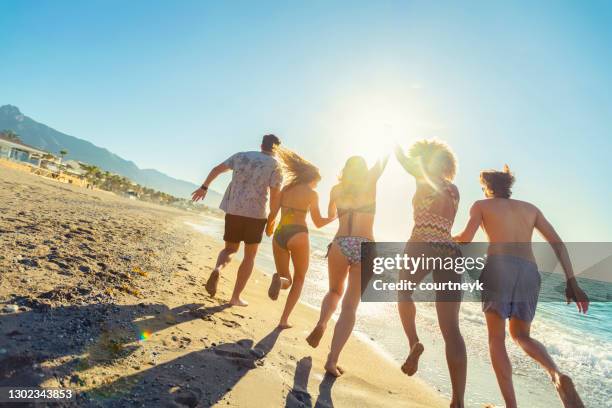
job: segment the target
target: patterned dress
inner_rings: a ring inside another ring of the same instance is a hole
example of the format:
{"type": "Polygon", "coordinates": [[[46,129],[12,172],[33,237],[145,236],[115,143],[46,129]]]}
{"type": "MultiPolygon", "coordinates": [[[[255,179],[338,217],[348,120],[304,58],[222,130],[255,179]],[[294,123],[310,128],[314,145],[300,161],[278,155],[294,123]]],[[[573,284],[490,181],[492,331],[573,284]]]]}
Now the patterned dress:
{"type": "Polygon", "coordinates": [[[410,242],[430,243],[432,248],[441,255],[451,256],[455,255],[459,252],[459,248],[452,238],[451,231],[454,220],[454,216],[458,208],[459,198],[451,183],[445,182],[438,190],[431,188],[432,192],[422,197],[415,196],[413,200],[414,216],[414,226],[410,240],[410,242]],[[435,210],[441,207],[447,207],[450,202],[453,219],[439,214],[435,210]]]}

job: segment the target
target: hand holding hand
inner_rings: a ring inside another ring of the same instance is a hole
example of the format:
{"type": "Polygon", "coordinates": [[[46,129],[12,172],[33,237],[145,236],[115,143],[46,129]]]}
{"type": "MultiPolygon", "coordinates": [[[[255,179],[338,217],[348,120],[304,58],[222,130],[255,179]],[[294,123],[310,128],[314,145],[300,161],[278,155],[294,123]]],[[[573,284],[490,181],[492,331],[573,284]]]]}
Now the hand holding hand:
{"type": "Polygon", "coordinates": [[[275,220],[268,220],[268,223],[267,221],[265,232],[268,237],[272,236],[272,235],[274,231],[275,224],[275,220]]]}

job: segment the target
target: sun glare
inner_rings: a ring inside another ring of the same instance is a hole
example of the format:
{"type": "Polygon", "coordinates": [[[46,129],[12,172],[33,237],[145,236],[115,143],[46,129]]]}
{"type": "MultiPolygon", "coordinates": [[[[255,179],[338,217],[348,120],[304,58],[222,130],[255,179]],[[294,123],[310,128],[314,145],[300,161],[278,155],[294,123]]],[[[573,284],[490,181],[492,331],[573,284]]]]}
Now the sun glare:
{"type": "Polygon", "coordinates": [[[398,124],[398,118],[384,112],[357,112],[351,116],[352,119],[343,123],[343,128],[341,140],[344,142],[342,147],[346,150],[346,155],[360,155],[364,156],[370,165],[380,158],[391,153],[397,140],[398,124]]]}
{"type": "Polygon", "coordinates": [[[419,138],[435,136],[433,122],[406,96],[390,95],[382,95],[375,93],[371,95],[361,95],[337,101],[332,111],[333,135],[330,139],[332,143],[330,147],[334,153],[347,158],[352,155],[362,155],[371,166],[377,159],[393,153],[394,146],[399,143],[405,150],[411,142],[419,138]]]}

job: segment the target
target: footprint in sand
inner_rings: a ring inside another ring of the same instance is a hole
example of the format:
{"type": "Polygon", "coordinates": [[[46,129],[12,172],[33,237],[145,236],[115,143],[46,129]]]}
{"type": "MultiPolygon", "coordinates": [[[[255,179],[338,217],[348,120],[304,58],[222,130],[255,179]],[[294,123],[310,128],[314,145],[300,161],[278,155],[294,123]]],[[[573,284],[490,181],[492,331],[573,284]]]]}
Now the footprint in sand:
{"type": "Polygon", "coordinates": [[[241,327],[241,324],[233,320],[229,320],[221,318],[220,320],[222,321],[223,325],[224,325],[231,328],[241,327]]]}
{"type": "Polygon", "coordinates": [[[197,406],[202,396],[202,391],[198,388],[192,388],[188,390],[182,390],[177,393],[178,394],[174,399],[175,402],[181,405],[186,406],[192,408],[197,406]]]}

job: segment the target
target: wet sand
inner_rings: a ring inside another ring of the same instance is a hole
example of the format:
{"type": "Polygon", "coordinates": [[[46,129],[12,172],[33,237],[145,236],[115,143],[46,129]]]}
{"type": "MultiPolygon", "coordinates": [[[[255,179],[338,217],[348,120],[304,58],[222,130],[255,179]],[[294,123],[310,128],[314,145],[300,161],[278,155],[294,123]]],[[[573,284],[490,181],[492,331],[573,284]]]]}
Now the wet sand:
{"type": "Polygon", "coordinates": [[[317,349],[311,349],[304,340],[317,318],[317,311],[299,304],[292,317],[293,329],[274,330],[287,293],[274,302],[267,298],[268,276],[255,269],[244,296],[251,304],[246,309],[226,306],[238,263],[232,263],[223,273],[215,300],[203,288],[220,248],[220,238],[206,237],[184,223],[198,219],[195,214],[118,197],[104,192],[87,190],[0,167],[0,386],[67,387],[78,391],[77,400],[60,404],[65,406],[106,407],[143,406],[207,407],[215,405],[247,407],[398,407],[447,407],[446,400],[417,378],[404,377],[399,367],[382,357],[366,343],[353,336],[340,359],[347,373],[338,380],[324,375],[323,366],[331,338],[330,329],[317,349]]]}

